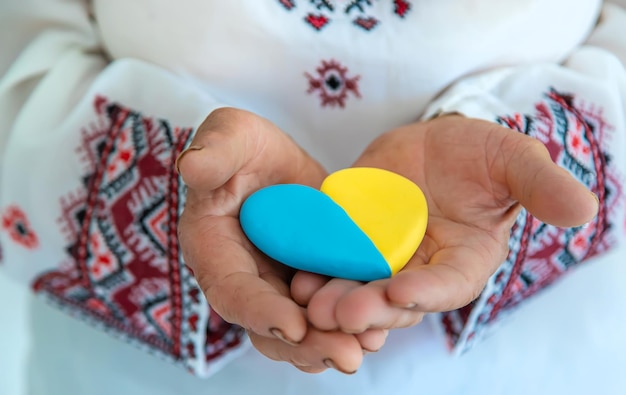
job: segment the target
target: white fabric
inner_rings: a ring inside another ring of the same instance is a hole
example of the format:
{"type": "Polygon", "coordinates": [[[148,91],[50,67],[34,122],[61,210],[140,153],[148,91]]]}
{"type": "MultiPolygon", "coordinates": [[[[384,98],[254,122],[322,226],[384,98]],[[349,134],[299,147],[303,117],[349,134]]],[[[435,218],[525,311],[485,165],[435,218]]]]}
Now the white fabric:
{"type": "MultiPolygon", "coordinates": [[[[600,27],[590,38],[591,46],[577,49],[594,28],[601,1],[552,0],[414,1],[406,19],[398,20],[389,1],[373,2],[381,25],[369,33],[357,29],[341,13],[320,33],[303,23],[304,15],[315,8],[307,1],[296,1],[297,7],[289,12],[278,1],[124,0],[94,0],[95,24],[87,18],[87,5],[81,0],[11,0],[0,3],[0,71],[17,59],[0,83],[0,208],[18,202],[29,210],[33,227],[40,230],[42,246],[35,257],[12,245],[5,232],[1,234],[4,267],[23,283],[62,260],[64,241],[57,230],[58,198],[79,185],[80,167],[73,153],[82,128],[92,120],[91,99],[97,92],[136,110],[183,125],[197,125],[211,110],[226,104],[253,110],[273,120],[331,169],[349,165],[372,138],[384,131],[417,118],[426,111],[455,110],[490,119],[503,112],[528,111],[547,86],[557,84],[605,108],[605,114],[619,133],[611,150],[624,168],[625,83],[626,33],[625,10],[607,3],[600,27]],[[308,94],[305,73],[314,74],[321,61],[335,59],[347,68],[349,76],[358,76],[360,99],[349,93],[344,108],[321,107],[317,94],[308,94]],[[18,57],[18,49],[32,42],[18,57]]],[[[442,340],[426,325],[393,333],[383,352],[369,356],[359,374],[347,378],[333,372],[316,376],[300,374],[289,367],[264,360],[251,350],[208,381],[200,381],[36,302],[28,302],[33,324],[27,327],[34,344],[28,386],[33,394],[134,393],[312,393],[378,393],[389,388],[399,393],[453,394],[458,393],[620,393],[626,386],[620,367],[626,366],[625,316],[624,251],[582,268],[542,296],[528,303],[504,328],[464,358],[454,359],[445,351],[442,340]]]]}
{"type": "Polygon", "coordinates": [[[271,362],[252,350],[211,378],[203,380],[69,317],[5,285],[6,279],[0,277],[0,309],[6,319],[0,330],[0,367],[3,373],[0,382],[0,393],[8,395],[99,395],[122,394],[143,395],[268,394],[310,395],[329,394],[383,394],[474,395],[497,394],[515,395],[594,394],[620,395],[626,392],[626,376],[622,373],[626,362],[626,288],[623,283],[626,276],[626,249],[621,249],[594,263],[581,268],[537,298],[530,301],[488,339],[465,355],[457,358],[448,353],[431,327],[427,325],[392,333],[386,345],[379,353],[366,356],[363,367],[353,377],[330,372],[318,375],[307,375],[283,363],[271,362]]]}

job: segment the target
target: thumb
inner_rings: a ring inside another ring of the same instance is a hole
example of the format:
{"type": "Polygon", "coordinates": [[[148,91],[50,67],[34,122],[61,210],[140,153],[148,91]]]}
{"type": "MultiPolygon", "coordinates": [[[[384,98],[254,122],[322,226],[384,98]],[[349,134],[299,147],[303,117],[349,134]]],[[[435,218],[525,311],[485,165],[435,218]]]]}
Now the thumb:
{"type": "Polygon", "coordinates": [[[512,133],[507,129],[503,129],[508,134],[505,142],[502,146],[502,156],[508,158],[505,167],[505,175],[512,197],[521,203],[533,216],[542,221],[560,227],[572,227],[582,225],[592,220],[597,214],[599,205],[597,197],[587,187],[577,180],[568,172],[553,162],[547,148],[539,141],[522,134],[512,133]]]}

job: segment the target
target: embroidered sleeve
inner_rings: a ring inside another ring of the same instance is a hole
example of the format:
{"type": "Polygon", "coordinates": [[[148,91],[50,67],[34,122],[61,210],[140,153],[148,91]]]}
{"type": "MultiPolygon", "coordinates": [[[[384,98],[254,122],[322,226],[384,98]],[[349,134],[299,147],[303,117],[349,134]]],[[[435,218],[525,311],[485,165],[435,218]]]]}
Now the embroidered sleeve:
{"type": "Polygon", "coordinates": [[[461,309],[443,314],[439,318],[450,345],[457,353],[467,350],[494,327],[497,322],[525,300],[561,278],[567,273],[624,240],[626,225],[624,207],[626,199],[624,194],[626,165],[626,10],[607,3],[597,29],[586,44],[577,49],[562,65],[540,64],[493,70],[458,82],[433,103],[425,115],[425,119],[437,113],[455,111],[473,117],[494,121],[519,133],[523,133],[543,141],[555,162],[567,170],[599,197],[600,208],[597,218],[585,226],[571,229],[562,229],[542,223],[523,210],[511,231],[508,257],[489,281],[482,293],[473,303],[461,309]]]}
{"type": "MultiPolygon", "coordinates": [[[[154,65],[131,59],[110,61],[104,55],[84,0],[25,0],[17,5],[21,26],[16,29],[16,42],[31,40],[0,80],[0,269],[27,284],[39,295],[71,314],[171,361],[200,376],[208,376],[244,349],[244,331],[225,322],[211,310],[181,256],[176,237],[176,225],[184,203],[184,186],[174,170],[174,159],[190,140],[194,129],[219,103],[186,81],[154,65]]],[[[2,67],[14,60],[8,50],[0,55],[2,67]]]]}

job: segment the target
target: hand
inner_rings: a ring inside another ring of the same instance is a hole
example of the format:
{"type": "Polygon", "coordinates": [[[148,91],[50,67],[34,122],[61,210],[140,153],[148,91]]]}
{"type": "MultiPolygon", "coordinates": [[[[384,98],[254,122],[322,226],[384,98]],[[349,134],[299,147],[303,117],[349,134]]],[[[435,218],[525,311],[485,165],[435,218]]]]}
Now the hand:
{"type": "Polygon", "coordinates": [[[294,271],[269,259],[252,246],[241,230],[238,218],[240,207],[245,198],[262,187],[279,183],[295,183],[319,187],[326,174],[324,169],[271,122],[248,112],[227,108],[214,111],[199,128],[190,146],[179,158],[177,165],[182,178],[188,187],[186,206],[179,223],[179,240],[187,265],[192,269],[197,280],[212,308],[227,321],[241,326],[246,329],[254,346],[271,359],[286,361],[307,372],[318,372],[330,367],[346,372],[352,372],[361,364],[362,347],[380,347],[384,341],[384,332],[380,330],[369,331],[357,337],[339,332],[324,332],[308,327],[304,309],[290,298],[289,284],[294,271]]]}
{"type": "Polygon", "coordinates": [[[598,200],[581,184],[552,162],[547,149],[538,141],[490,122],[468,119],[454,114],[426,122],[412,124],[384,134],[372,143],[354,165],[388,169],[409,178],[422,188],[429,204],[429,223],[424,240],[407,266],[392,278],[366,284],[340,279],[329,280],[311,273],[298,273],[291,283],[292,295],[299,303],[308,305],[308,318],[314,326],[323,330],[340,329],[347,333],[359,333],[367,329],[404,327],[418,323],[425,313],[452,310],[466,305],[479,295],[488,279],[507,256],[509,232],[522,206],[541,221],[560,227],[579,226],[591,220],[597,214],[598,200]]]}

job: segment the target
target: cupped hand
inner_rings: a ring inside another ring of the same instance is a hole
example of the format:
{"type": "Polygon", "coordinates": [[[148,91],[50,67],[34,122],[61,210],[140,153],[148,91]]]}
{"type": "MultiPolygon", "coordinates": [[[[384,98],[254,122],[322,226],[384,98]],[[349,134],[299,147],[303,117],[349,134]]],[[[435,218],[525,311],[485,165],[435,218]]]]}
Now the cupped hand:
{"type": "Polygon", "coordinates": [[[269,259],[252,246],[241,230],[238,218],[241,203],[253,192],[265,186],[282,183],[295,183],[318,187],[326,175],[326,171],[290,138],[269,121],[246,111],[228,108],[213,111],[199,128],[189,148],[180,155],[177,164],[179,172],[187,187],[187,201],[178,226],[179,240],[186,263],[192,270],[211,307],[227,321],[244,327],[256,348],[271,359],[286,361],[307,372],[318,372],[330,367],[346,372],[352,372],[360,365],[362,357],[362,343],[379,348],[384,340],[384,331],[370,331],[358,337],[339,332],[325,332],[309,327],[304,309],[291,298],[289,286],[294,271],[269,259]]]}
{"type": "Polygon", "coordinates": [[[541,221],[560,227],[584,225],[596,215],[598,203],[594,195],[564,170],[554,164],[546,148],[538,141],[490,122],[450,115],[426,122],[414,123],[382,135],[369,146],[354,165],[383,168],[407,177],[422,188],[429,206],[429,222],[424,240],[406,267],[393,277],[365,284],[341,279],[328,279],[309,273],[298,273],[291,283],[292,295],[299,303],[308,304],[308,318],[314,326],[323,330],[339,329],[347,333],[359,333],[372,328],[391,328],[411,326],[419,322],[425,313],[453,310],[468,304],[480,294],[488,279],[507,256],[510,230],[522,206],[541,221]]]}

